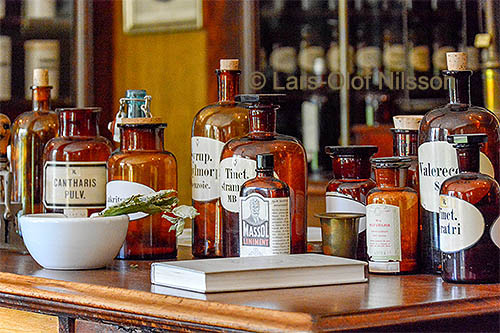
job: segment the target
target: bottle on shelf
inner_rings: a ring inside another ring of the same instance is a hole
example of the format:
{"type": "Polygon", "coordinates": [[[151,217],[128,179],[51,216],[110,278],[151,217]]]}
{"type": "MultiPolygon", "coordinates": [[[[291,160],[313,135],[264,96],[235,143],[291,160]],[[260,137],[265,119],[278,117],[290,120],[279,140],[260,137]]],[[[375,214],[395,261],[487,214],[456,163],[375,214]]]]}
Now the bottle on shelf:
{"type": "Polygon", "coordinates": [[[488,138],[486,134],[455,134],[448,137],[448,142],[456,147],[458,163],[459,174],[447,179],[442,183],[440,191],[439,224],[439,230],[440,248],[443,253],[442,258],[442,277],[445,281],[452,282],[479,283],[500,283],[500,187],[494,179],[487,175],[479,173],[480,155],[480,145],[484,144],[488,138]]]}
{"type": "Polygon", "coordinates": [[[0,102],[5,101],[9,101],[11,98],[11,76],[12,68],[11,70],[12,60],[12,56],[11,37],[7,36],[0,35],[0,102]]]}
{"type": "Polygon", "coordinates": [[[422,119],[419,130],[419,145],[418,152],[419,174],[420,200],[422,208],[421,214],[422,231],[420,237],[421,259],[422,269],[428,273],[439,273],[441,269],[441,254],[439,244],[439,192],[442,182],[447,178],[459,173],[458,165],[455,148],[446,141],[448,135],[455,134],[484,133],[488,135],[488,142],[483,145],[480,154],[480,172],[489,175],[498,181],[500,177],[500,130],[499,121],[493,113],[486,109],[471,105],[470,100],[470,83],[469,79],[472,72],[467,69],[467,57],[465,53],[457,52],[447,54],[448,70],[442,72],[449,77],[449,88],[450,100],[448,105],[429,111],[422,119]]]}
{"type": "Polygon", "coordinates": [[[366,212],[367,243],[369,264],[369,272],[374,273],[394,273],[411,272],[417,270],[418,216],[418,197],[416,191],[406,186],[407,171],[412,159],[407,157],[372,158],[372,164],[375,169],[375,177],[377,186],[368,193],[366,212]]]}
{"type": "Polygon", "coordinates": [[[256,177],[247,181],[241,186],[240,197],[239,222],[239,254],[241,257],[252,256],[261,256],[283,254],[290,254],[291,231],[290,212],[290,190],[287,184],[280,180],[274,177],[274,154],[257,154],[257,160],[256,177]]]}
{"type": "MultiPolygon", "coordinates": [[[[113,154],[107,162],[108,176],[108,182],[106,186],[106,203],[108,207],[117,204],[135,194],[149,194],[157,191],[170,189],[177,190],[177,163],[174,155],[164,149],[164,131],[166,124],[162,122],[160,118],[150,117],[138,117],[136,118],[123,118],[118,126],[121,131],[121,143],[119,151],[113,154]]],[[[169,231],[171,224],[159,213],[152,215],[141,213],[130,214],[130,222],[126,239],[117,257],[121,259],[160,259],[175,258],[177,253],[175,230],[169,231]]]]}
{"type": "MultiPolygon", "coordinates": [[[[357,213],[366,214],[366,200],[369,191],[376,186],[375,182],[371,179],[371,172],[370,159],[378,150],[377,146],[326,146],[325,151],[332,159],[333,179],[328,183],[326,191],[326,212],[331,213],[357,213]]],[[[366,217],[361,217],[358,227],[358,240],[357,259],[362,260],[366,260],[366,217]]]]}
{"type": "Polygon", "coordinates": [[[46,212],[62,213],[70,217],[88,217],[93,213],[98,212],[106,207],[106,184],[107,180],[106,163],[113,149],[109,140],[99,135],[98,119],[101,109],[93,107],[85,108],[65,108],[57,109],[60,124],[58,137],[51,139],[45,146],[43,160],[44,164],[43,171],[43,202],[46,212]]]}
{"type": "Polygon", "coordinates": [[[59,97],[60,58],[60,44],[58,40],[29,40],[24,43],[25,55],[25,97],[28,101],[31,97],[31,88],[29,85],[33,80],[32,74],[36,68],[46,68],[48,71],[49,83],[52,87],[51,98],[56,101],[59,97]]]}
{"type": "Polygon", "coordinates": [[[51,86],[49,86],[49,72],[45,69],[35,69],[33,74],[32,99],[32,111],[22,113],[17,117],[12,126],[11,163],[11,167],[13,174],[13,201],[22,203],[21,215],[39,213],[43,212],[42,190],[43,188],[43,154],[45,145],[48,141],[57,136],[59,125],[57,114],[51,110],[51,86]]]}
{"type": "Polygon", "coordinates": [[[240,256],[239,229],[240,190],[244,182],[255,177],[256,163],[256,155],[265,153],[274,155],[275,177],[284,182],[290,187],[291,237],[290,254],[306,253],[307,225],[306,213],[307,177],[307,163],[305,150],[297,139],[276,133],[276,112],[279,107],[278,100],[286,95],[269,94],[267,95],[238,95],[237,100],[246,105],[249,113],[249,132],[246,136],[234,139],[226,143],[222,151],[220,167],[221,179],[221,195],[220,200],[222,207],[224,257],[240,256]]]}
{"type": "Polygon", "coordinates": [[[239,80],[240,72],[238,59],[220,59],[220,69],[216,71],[218,82],[218,91],[219,99],[217,103],[209,105],[200,110],[194,119],[192,129],[191,149],[192,155],[192,203],[199,213],[192,221],[192,252],[195,257],[222,257],[222,219],[220,201],[220,183],[219,166],[221,153],[224,143],[235,137],[242,136],[248,133],[248,110],[237,105],[234,98],[239,92],[239,80]]]}

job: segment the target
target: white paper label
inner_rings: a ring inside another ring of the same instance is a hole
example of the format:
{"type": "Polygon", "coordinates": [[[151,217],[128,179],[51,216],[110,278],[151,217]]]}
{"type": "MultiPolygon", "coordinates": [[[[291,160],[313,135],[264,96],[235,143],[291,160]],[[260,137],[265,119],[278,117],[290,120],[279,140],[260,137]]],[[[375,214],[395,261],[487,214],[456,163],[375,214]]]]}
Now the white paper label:
{"type": "Polygon", "coordinates": [[[0,36],[0,101],[6,101],[11,99],[11,40],[9,36],[0,36]]]}
{"type": "Polygon", "coordinates": [[[28,40],[25,44],[25,96],[29,101],[32,97],[32,92],[30,88],[33,82],[33,71],[37,68],[44,68],[48,70],[49,80],[49,84],[53,87],[51,91],[51,99],[57,99],[59,95],[59,78],[60,56],[60,46],[58,40],[28,40]]]}
{"type": "Polygon", "coordinates": [[[383,62],[385,67],[386,67],[391,71],[404,71],[405,67],[405,49],[403,44],[392,44],[394,45],[387,44],[384,49],[383,56],[383,62]]]}
{"type": "Polygon", "coordinates": [[[377,68],[381,67],[382,60],[382,56],[380,48],[373,46],[365,47],[358,50],[356,54],[356,64],[360,67],[366,69],[370,69],[377,68]]]}
{"type": "Polygon", "coordinates": [[[366,206],[367,222],[367,247],[370,260],[377,261],[401,261],[401,241],[400,218],[400,208],[397,206],[385,204],[370,204],[366,206]]]}
{"type": "Polygon", "coordinates": [[[249,179],[255,178],[256,174],[256,161],[248,158],[243,158],[237,155],[223,159],[220,164],[220,169],[221,179],[220,183],[221,189],[221,203],[224,209],[234,213],[239,213],[240,204],[239,201],[241,185],[249,179]]]}
{"type": "Polygon", "coordinates": [[[429,70],[430,66],[430,56],[429,48],[426,46],[417,46],[410,49],[410,62],[414,70],[417,71],[425,72],[429,70]]]}
{"type": "MultiPolygon", "coordinates": [[[[442,141],[434,141],[432,142],[426,142],[419,146],[418,150],[419,170],[419,177],[421,205],[428,211],[439,213],[439,197],[441,184],[446,179],[459,173],[456,149],[450,143],[442,141]]],[[[485,154],[480,152],[480,172],[488,175],[494,178],[494,169],[492,163],[485,154]]]]}
{"type": "Polygon", "coordinates": [[[464,200],[455,197],[444,195],[440,195],[440,208],[439,217],[440,247],[441,251],[450,253],[460,251],[468,248],[474,245],[480,239],[484,232],[485,226],[484,219],[481,213],[475,206],[464,200]]]}
{"type": "Polygon", "coordinates": [[[70,162],[50,161],[45,163],[44,168],[44,204],[46,208],[55,209],[82,208],[105,208],[106,204],[106,181],[107,177],[106,166],[106,162],[70,162]]]}
{"type": "Polygon", "coordinates": [[[319,105],[305,100],[302,104],[302,138],[303,144],[307,154],[307,158],[309,162],[312,160],[313,156],[319,152],[320,145],[319,130],[319,105]]]}
{"type": "MultiPolygon", "coordinates": [[[[337,192],[326,192],[326,212],[333,213],[359,213],[366,214],[366,206],[360,202],[347,195],[337,192]]],[[[366,216],[360,219],[358,232],[360,233],[366,230],[366,216]]]]}
{"type": "Polygon", "coordinates": [[[5,0],[0,0],[0,19],[4,18],[5,16],[5,9],[6,5],[5,0]]]}
{"type": "Polygon", "coordinates": [[[239,227],[240,253],[240,257],[258,256],[262,256],[282,254],[290,254],[290,201],[288,197],[284,198],[265,198],[261,195],[255,193],[245,197],[240,198],[241,209],[239,227]]]}
{"type": "MultiPolygon", "coordinates": [[[[134,182],[119,180],[114,180],[107,183],[106,188],[106,208],[116,205],[134,195],[142,194],[140,195],[150,194],[155,192],[153,189],[146,185],[134,182]]],[[[139,212],[137,213],[129,214],[129,220],[131,221],[139,219],[148,216],[149,214],[139,212]]]]}
{"type": "Polygon", "coordinates": [[[494,244],[499,248],[500,248],[500,215],[495,221],[490,228],[490,236],[494,244]]]}
{"type": "Polygon", "coordinates": [[[219,166],[221,153],[224,146],[224,143],[214,139],[203,137],[192,137],[191,141],[192,181],[192,199],[199,201],[210,201],[219,198],[220,193],[219,180],[220,179],[219,174],[220,170],[219,166]]]}

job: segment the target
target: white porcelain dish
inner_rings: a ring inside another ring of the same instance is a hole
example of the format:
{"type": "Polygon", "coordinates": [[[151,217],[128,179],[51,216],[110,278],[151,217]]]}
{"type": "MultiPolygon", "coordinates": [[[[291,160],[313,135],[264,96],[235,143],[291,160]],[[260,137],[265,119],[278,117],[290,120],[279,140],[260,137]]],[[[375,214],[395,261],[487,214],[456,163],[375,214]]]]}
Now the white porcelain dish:
{"type": "Polygon", "coordinates": [[[125,239],[127,232],[129,220],[127,215],[107,217],[77,218],[69,218],[61,214],[33,214],[21,216],[20,221],[20,226],[24,242],[31,256],[42,266],[48,269],[67,270],[92,269],[104,267],[112,261],[117,254],[125,239]]]}

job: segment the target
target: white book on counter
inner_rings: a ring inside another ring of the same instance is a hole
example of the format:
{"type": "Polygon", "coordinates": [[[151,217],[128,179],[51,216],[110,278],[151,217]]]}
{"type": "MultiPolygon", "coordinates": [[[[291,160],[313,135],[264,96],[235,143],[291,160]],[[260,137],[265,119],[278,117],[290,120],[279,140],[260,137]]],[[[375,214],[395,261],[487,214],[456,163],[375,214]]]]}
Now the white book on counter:
{"type": "Polygon", "coordinates": [[[308,254],[285,255],[208,259],[153,263],[151,267],[151,280],[153,284],[205,293],[266,289],[300,287],[367,282],[366,262],[345,258],[310,253],[308,254]]]}

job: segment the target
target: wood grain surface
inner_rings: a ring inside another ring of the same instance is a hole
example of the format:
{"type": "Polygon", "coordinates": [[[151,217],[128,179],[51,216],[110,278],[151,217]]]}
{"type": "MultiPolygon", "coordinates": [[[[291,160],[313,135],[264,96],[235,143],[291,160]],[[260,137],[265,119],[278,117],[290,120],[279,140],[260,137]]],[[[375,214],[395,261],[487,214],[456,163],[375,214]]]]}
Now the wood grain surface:
{"type": "Polygon", "coordinates": [[[49,316],[37,313],[16,310],[5,308],[0,308],[0,333],[17,333],[40,332],[58,332],[58,318],[54,316],[49,316]]]}

